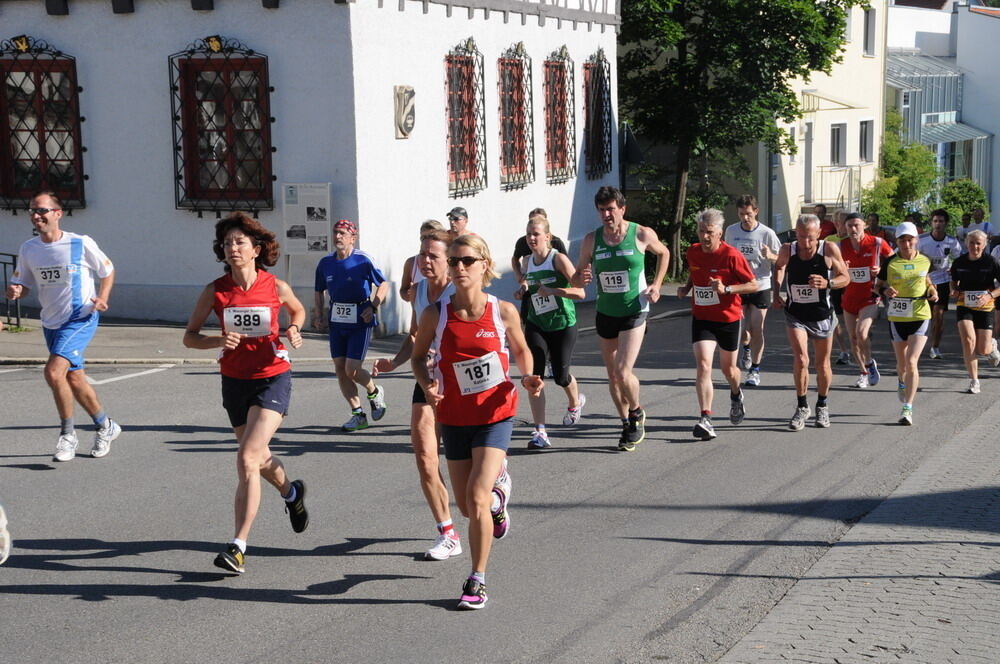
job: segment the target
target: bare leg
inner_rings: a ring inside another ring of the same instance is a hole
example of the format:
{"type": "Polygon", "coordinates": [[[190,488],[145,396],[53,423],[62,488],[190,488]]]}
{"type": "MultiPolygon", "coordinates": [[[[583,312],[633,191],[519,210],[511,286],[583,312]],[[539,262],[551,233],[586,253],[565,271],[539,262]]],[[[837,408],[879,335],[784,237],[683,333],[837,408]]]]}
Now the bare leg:
{"type": "Polygon", "coordinates": [[[943,332],[943,326],[946,308],[932,305],[931,311],[932,315],[931,322],[931,348],[939,348],[943,332]]]}
{"type": "Polygon", "coordinates": [[[102,410],[99,400],[96,393],[93,388],[87,380],[84,370],[82,369],[75,371],[70,371],[67,375],[67,379],[74,398],[84,409],[89,415],[94,416],[102,410]]]}
{"type": "Polygon", "coordinates": [[[738,350],[729,351],[720,348],[720,368],[729,385],[731,394],[738,394],[740,390],[742,375],[737,363],[738,354],[738,350]]]}
{"type": "Polygon", "coordinates": [[[793,356],[793,379],[797,396],[803,396],[808,392],[809,380],[808,369],[809,365],[808,342],[808,336],[804,330],[791,327],[786,327],[791,352],[793,356]]]}
{"type": "Polygon", "coordinates": [[[712,366],[717,343],[713,340],[701,340],[692,345],[697,368],[696,379],[696,390],[700,411],[712,411],[714,392],[712,381],[712,366]]]}
{"type": "Polygon", "coordinates": [[[65,419],[72,417],[74,409],[74,396],[67,377],[70,364],[67,359],[56,355],[50,355],[44,370],[45,379],[53,394],[59,417],[65,419]]]}
{"type": "Polygon", "coordinates": [[[832,375],[831,359],[832,345],[831,341],[828,337],[827,339],[812,339],[815,358],[815,366],[817,381],[817,391],[819,395],[828,395],[832,382],[832,375]]]}
{"type": "MultiPolygon", "coordinates": [[[[496,478],[507,453],[503,450],[487,447],[472,448],[472,460],[468,467],[465,492],[469,519],[469,537],[471,552],[472,571],[485,572],[493,540],[493,521],[491,512],[492,492],[496,478]]],[[[451,461],[448,469],[451,473],[451,461]]]]}
{"type": "Polygon", "coordinates": [[[918,363],[920,355],[927,341],[927,337],[924,335],[911,334],[905,344],[905,355],[906,373],[904,402],[912,404],[915,398],[919,385],[919,376],[918,363]]]}
{"type": "Polygon", "coordinates": [[[633,372],[633,367],[638,356],[645,333],[646,325],[644,324],[638,327],[620,332],[618,340],[618,352],[616,356],[615,371],[616,380],[620,384],[623,401],[630,411],[640,407],[640,384],[638,378],[633,372]]]}
{"type": "Polygon", "coordinates": [[[356,384],[353,377],[353,373],[349,373],[347,366],[347,357],[332,358],[334,363],[339,386],[344,397],[348,402],[352,409],[360,408],[360,401],[356,384]]]}
{"type": "Polygon", "coordinates": [[[623,419],[627,417],[627,411],[621,389],[616,377],[615,367],[617,363],[618,345],[617,339],[608,339],[600,338],[600,344],[602,356],[608,377],[608,381],[609,391],[619,417],[623,419]]]}
{"type": "Polygon", "coordinates": [[[546,401],[543,389],[537,396],[529,394],[529,400],[533,422],[536,426],[545,424],[545,413],[546,401]]]}
{"type": "Polygon", "coordinates": [[[744,319],[744,322],[747,326],[749,334],[749,343],[751,347],[751,352],[752,364],[759,365],[761,362],[765,346],[764,327],[767,314],[767,309],[761,309],[752,305],[748,307],[750,313],[749,317],[744,319]]]}
{"type": "Polygon", "coordinates": [[[289,483],[282,463],[269,452],[268,444],[282,422],[283,416],[278,412],[254,406],[250,408],[246,424],[235,429],[239,447],[237,458],[238,484],[235,500],[235,537],[244,541],[248,539],[250,529],[258,511],[261,496],[260,477],[262,476],[285,496],[289,492],[289,483]]]}
{"type": "Polygon", "coordinates": [[[428,404],[413,404],[411,411],[411,440],[414,451],[422,490],[436,522],[441,523],[451,519],[448,493],[441,471],[439,459],[439,443],[433,410],[428,404]]]}
{"type": "Polygon", "coordinates": [[[978,379],[978,358],[976,352],[977,331],[974,328],[972,320],[960,320],[957,324],[958,332],[963,354],[963,359],[970,379],[974,380],[978,379]]]}

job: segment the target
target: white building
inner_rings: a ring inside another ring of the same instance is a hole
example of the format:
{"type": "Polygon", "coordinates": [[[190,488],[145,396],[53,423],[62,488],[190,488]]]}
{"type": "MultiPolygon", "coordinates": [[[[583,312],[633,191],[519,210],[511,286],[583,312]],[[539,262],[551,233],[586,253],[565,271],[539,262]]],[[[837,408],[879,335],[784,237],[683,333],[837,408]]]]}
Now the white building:
{"type": "MultiPolygon", "coordinates": [[[[330,222],[343,217],[360,223],[360,247],[373,255],[396,285],[405,258],[416,252],[418,224],[460,205],[469,210],[470,228],[486,238],[503,268],[532,208],[546,207],[555,233],[574,242],[599,223],[591,201],[598,186],[618,183],[615,43],[619,22],[617,0],[366,0],[362,2],[251,0],[8,0],[0,5],[0,75],[6,85],[0,108],[8,123],[0,128],[0,252],[14,253],[31,231],[26,209],[32,190],[54,188],[73,210],[63,226],[93,236],[117,265],[112,314],[149,319],[185,320],[201,288],[221,272],[210,247],[215,218],[235,208],[249,210],[275,232],[284,233],[280,183],[331,183],[330,222]]],[[[304,301],[310,301],[317,253],[291,257],[287,275],[304,301]]],[[[386,331],[399,331],[408,324],[409,306],[395,300],[384,309],[386,331]]],[[[499,294],[514,290],[508,278],[494,287],[499,294]]],[[[274,270],[286,277],[285,263],[274,270]]]]}

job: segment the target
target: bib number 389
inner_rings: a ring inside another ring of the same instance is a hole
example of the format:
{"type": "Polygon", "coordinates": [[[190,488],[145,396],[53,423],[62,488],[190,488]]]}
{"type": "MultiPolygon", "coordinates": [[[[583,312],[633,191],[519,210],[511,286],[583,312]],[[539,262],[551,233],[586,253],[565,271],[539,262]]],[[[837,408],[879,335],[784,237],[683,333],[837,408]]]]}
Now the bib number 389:
{"type": "Polygon", "coordinates": [[[267,336],[271,331],[271,311],[269,307],[260,306],[258,307],[227,307],[224,311],[224,324],[226,331],[236,332],[252,337],[267,336]]]}
{"type": "Polygon", "coordinates": [[[483,356],[460,362],[453,363],[453,367],[459,388],[462,395],[481,393],[505,381],[506,377],[499,355],[495,350],[483,356]]]}

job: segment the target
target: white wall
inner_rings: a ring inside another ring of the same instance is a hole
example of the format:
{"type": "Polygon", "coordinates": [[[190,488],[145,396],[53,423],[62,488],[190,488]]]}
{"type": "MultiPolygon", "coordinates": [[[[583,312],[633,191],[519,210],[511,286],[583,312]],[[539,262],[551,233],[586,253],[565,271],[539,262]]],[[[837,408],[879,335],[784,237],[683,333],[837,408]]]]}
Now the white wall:
{"type": "Polygon", "coordinates": [[[888,40],[888,48],[900,48],[919,49],[923,54],[939,56],[952,56],[951,35],[952,14],[950,8],[945,10],[936,10],[892,5],[889,9],[888,40]]]}
{"type": "MultiPolygon", "coordinates": [[[[1000,17],[980,14],[970,11],[968,7],[959,7],[957,34],[957,65],[964,72],[962,114],[962,121],[968,124],[996,135],[1000,134],[1000,117],[996,113],[1000,106],[1000,76],[996,64],[1000,59],[1000,41],[996,38],[1000,32],[1000,17]]],[[[993,147],[990,180],[991,199],[990,204],[991,210],[1000,204],[995,198],[1000,190],[1000,151],[993,147]]]]}
{"type": "MultiPolygon", "coordinates": [[[[397,2],[353,4],[352,17],[356,67],[357,139],[359,155],[358,192],[363,249],[374,254],[397,288],[404,259],[417,252],[419,223],[430,217],[447,224],[446,212],[457,204],[468,209],[471,229],[485,238],[501,271],[508,274],[514,242],[523,234],[528,212],[538,206],[547,210],[554,234],[574,243],[599,224],[593,204],[593,194],[600,185],[618,185],[617,157],[612,172],[597,181],[586,179],[583,148],[583,63],[602,46],[611,64],[613,96],[617,82],[615,33],[612,27],[600,28],[549,19],[540,27],[538,18],[510,14],[506,22],[501,12],[476,11],[471,18],[465,9],[453,9],[450,19],[442,5],[429,5],[426,15],[420,2],[409,2],[401,12],[397,2]],[[471,36],[484,57],[487,188],[472,196],[449,199],[444,59],[448,52],[471,36]],[[535,181],[522,188],[503,192],[500,186],[497,58],[518,42],[523,42],[532,62],[535,181]],[[543,61],[565,43],[575,67],[577,177],[562,184],[546,185],[543,61]],[[409,139],[395,139],[393,117],[393,85],[411,85],[415,91],[415,127],[409,139]]],[[[515,286],[509,275],[490,288],[498,296],[509,298],[515,286]]],[[[395,313],[408,324],[409,306],[397,299],[395,313]]],[[[612,97],[612,108],[617,108],[617,96],[612,97]]],[[[575,260],[575,247],[569,249],[575,260]]]]}

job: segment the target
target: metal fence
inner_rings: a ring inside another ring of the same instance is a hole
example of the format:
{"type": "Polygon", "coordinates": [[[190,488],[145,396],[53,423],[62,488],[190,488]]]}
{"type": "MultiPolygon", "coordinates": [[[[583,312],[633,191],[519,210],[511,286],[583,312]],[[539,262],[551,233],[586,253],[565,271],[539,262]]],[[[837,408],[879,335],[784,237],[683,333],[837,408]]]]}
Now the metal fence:
{"type": "MultiPolygon", "coordinates": [[[[3,281],[3,290],[5,294],[10,281],[11,276],[16,267],[17,257],[15,254],[0,253],[0,269],[2,269],[3,281]]],[[[11,325],[20,326],[21,322],[20,300],[12,301],[5,298],[5,312],[6,324],[11,325]]]]}

